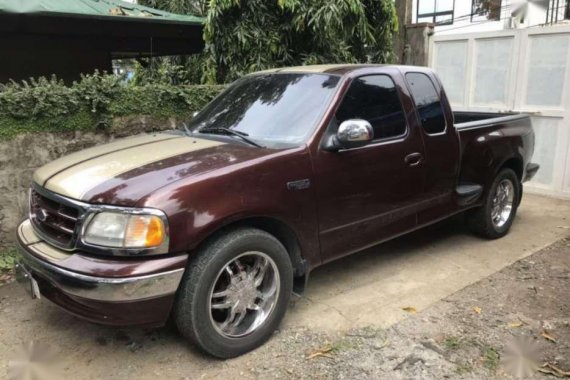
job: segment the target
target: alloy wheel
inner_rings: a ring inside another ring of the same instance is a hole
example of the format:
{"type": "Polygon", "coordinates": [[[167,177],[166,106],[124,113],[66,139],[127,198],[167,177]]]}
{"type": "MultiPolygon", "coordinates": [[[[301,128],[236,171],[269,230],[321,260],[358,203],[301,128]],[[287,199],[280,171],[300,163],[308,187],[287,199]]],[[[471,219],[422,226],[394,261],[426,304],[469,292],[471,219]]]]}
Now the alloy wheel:
{"type": "Polygon", "coordinates": [[[218,274],[214,283],[210,290],[209,301],[210,318],[215,330],[223,336],[229,338],[239,338],[251,334],[262,326],[271,314],[279,297],[280,285],[279,272],[275,263],[269,256],[261,252],[245,252],[224,265],[218,274]]]}

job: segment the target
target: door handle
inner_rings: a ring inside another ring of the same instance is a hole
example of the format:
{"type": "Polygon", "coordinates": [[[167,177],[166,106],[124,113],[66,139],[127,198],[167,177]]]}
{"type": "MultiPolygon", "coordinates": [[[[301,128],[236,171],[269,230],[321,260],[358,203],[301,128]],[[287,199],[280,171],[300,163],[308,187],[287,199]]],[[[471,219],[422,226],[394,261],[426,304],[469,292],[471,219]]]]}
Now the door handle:
{"type": "Polygon", "coordinates": [[[420,164],[423,160],[423,156],[422,154],[418,152],[413,152],[415,153],[408,154],[405,158],[404,160],[406,164],[408,164],[410,166],[416,166],[420,164]]]}

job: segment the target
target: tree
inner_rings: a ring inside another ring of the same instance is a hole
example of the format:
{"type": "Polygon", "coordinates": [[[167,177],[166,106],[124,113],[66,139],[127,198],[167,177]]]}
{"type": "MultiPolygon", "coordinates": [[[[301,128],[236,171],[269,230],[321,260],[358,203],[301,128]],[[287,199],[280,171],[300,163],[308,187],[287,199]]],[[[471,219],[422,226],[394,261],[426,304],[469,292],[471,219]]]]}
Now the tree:
{"type": "Polygon", "coordinates": [[[475,0],[472,5],[473,9],[472,10],[472,15],[486,16],[490,20],[500,20],[501,0],[475,0]]]}
{"type": "Polygon", "coordinates": [[[206,45],[206,81],[211,82],[225,82],[249,72],[279,66],[325,63],[391,62],[392,56],[392,35],[397,29],[397,18],[392,0],[228,0],[214,0],[210,2],[204,34],[206,45]]]}
{"type": "Polygon", "coordinates": [[[189,14],[197,16],[205,16],[207,12],[209,0],[140,0],[137,2],[141,5],[163,10],[174,13],[183,14],[189,14]]]}
{"type": "Polygon", "coordinates": [[[197,7],[207,11],[204,31],[205,49],[200,63],[194,62],[204,69],[202,80],[208,83],[223,83],[231,81],[246,73],[281,66],[327,63],[384,63],[392,61],[392,38],[398,27],[393,0],[209,0],[144,0],[139,3],[179,13],[190,13],[197,7]]]}

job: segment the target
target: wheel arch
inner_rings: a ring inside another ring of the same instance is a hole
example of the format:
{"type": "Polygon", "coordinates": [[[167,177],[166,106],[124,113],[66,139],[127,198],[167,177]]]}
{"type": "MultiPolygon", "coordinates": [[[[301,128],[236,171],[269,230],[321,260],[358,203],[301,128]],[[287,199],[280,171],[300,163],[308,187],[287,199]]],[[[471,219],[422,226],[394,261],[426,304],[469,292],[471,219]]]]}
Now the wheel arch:
{"type": "Polygon", "coordinates": [[[198,246],[213,238],[227,230],[242,227],[247,227],[256,228],[272,235],[283,244],[289,255],[293,267],[294,275],[294,292],[299,293],[304,291],[309,272],[309,264],[304,258],[302,245],[295,230],[287,223],[277,218],[264,216],[254,216],[250,217],[245,217],[238,219],[232,219],[222,223],[205,238],[198,246]]]}
{"type": "Polygon", "coordinates": [[[496,173],[497,174],[502,170],[506,168],[512,169],[515,173],[520,182],[522,183],[523,175],[524,175],[523,162],[522,158],[515,156],[510,158],[509,158],[503,162],[503,163],[498,169],[496,173]]]}

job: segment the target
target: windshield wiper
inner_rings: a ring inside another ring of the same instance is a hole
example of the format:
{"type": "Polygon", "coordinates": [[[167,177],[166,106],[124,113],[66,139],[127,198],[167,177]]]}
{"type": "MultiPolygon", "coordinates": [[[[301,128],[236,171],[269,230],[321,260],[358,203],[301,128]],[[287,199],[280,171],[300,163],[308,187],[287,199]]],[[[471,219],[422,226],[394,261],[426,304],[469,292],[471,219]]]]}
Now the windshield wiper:
{"type": "Polygon", "coordinates": [[[185,122],[182,123],[182,124],[184,131],[187,136],[191,136],[192,134],[191,130],[190,130],[185,122]]]}
{"type": "Polygon", "coordinates": [[[229,128],[217,127],[211,127],[207,128],[203,128],[198,130],[199,133],[223,134],[225,134],[240,137],[244,141],[252,145],[261,148],[265,147],[261,145],[248,138],[249,135],[246,133],[241,131],[237,131],[229,128]]]}

